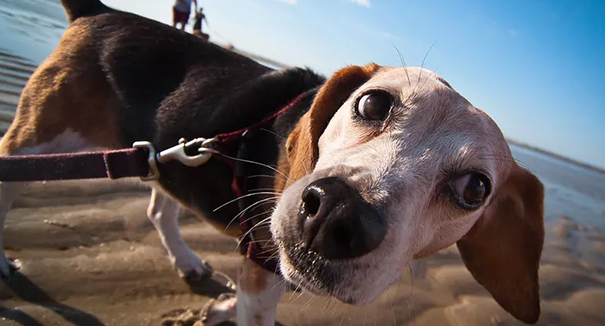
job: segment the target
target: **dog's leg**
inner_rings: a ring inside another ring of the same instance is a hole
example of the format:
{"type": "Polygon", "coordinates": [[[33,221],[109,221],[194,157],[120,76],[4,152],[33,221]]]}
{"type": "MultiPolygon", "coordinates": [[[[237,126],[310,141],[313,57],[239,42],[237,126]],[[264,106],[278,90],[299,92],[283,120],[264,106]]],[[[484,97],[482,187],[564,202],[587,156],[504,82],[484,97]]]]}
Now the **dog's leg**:
{"type": "Polygon", "coordinates": [[[25,183],[21,182],[2,182],[0,185],[0,277],[9,277],[14,270],[18,268],[11,262],[7,258],[3,249],[3,240],[2,233],[7,215],[7,214],[11,207],[13,202],[23,190],[25,183]]]}
{"type": "Polygon", "coordinates": [[[187,245],[182,237],[178,227],[178,219],[179,207],[177,202],[160,191],[155,188],[152,188],[151,200],[147,211],[147,215],[153,224],[159,234],[160,239],[167,251],[171,262],[180,276],[188,280],[199,280],[208,276],[212,273],[212,268],[206,263],[201,260],[187,245]]]}
{"type": "Polygon", "coordinates": [[[237,315],[238,325],[243,326],[275,326],[276,314],[277,305],[286,288],[286,284],[283,278],[279,275],[267,271],[257,264],[247,259],[244,263],[243,269],[238,281],[237,300],[237,315]]]}

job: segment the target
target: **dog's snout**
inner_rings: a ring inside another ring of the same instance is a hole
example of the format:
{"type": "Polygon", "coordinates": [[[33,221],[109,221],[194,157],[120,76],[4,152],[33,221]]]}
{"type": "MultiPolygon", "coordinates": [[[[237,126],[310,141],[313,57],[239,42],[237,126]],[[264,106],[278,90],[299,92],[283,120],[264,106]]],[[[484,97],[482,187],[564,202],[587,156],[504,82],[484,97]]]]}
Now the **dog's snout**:
{"type": "Polygon", "coordinates": [[[386,232],[386,224],[376,208],[366,202],[354,188],[341,178],[335,177],[329,177],[317,180],[307,186],[302,195],[302,201],[299,212],[299,219],[303,232],[304,240],[308,249],[317,253],[328,259],[343,259],[359,257],[368,253],[377,247],[382,241],[386,232]]]}

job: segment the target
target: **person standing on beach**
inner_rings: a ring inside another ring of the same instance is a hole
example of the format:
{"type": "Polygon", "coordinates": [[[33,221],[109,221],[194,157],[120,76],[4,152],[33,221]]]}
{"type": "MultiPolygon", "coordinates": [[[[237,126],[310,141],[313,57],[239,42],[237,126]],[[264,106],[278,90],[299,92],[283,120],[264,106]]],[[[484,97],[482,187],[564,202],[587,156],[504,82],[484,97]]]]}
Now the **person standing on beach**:
{"type": "Polygon", "coordinates": [[[173,27],[176,28],[178,23],[182,24],[180,30],[184,30],[189,18],[191,11],[191,5],[193,2],[194,8],[194,12],[197,12],[197,0],[176,0],[176,1],[173,7],[173,27]]]}
{"type": "Polygon", "coordinates": [[[202,23],[203,21],[206,17],[203,12],[203,8],[199,8],[199,11],[196,13],[193,28],[193,33],[194,35],[197,33],[201,34],[202,32],[202,23]]]}
{"type": "Polygon", "coordinates": [[[207,40],[209,39],[209,35],[205,33],[202,32],[202,24],[203,20],[206,20],[207,25],[207,21],[206,17],[203,12],[203,8],[200,8],[198,12],[196,13],[194,22],[192,34],[197,36],[203,39],[207,40]]]}

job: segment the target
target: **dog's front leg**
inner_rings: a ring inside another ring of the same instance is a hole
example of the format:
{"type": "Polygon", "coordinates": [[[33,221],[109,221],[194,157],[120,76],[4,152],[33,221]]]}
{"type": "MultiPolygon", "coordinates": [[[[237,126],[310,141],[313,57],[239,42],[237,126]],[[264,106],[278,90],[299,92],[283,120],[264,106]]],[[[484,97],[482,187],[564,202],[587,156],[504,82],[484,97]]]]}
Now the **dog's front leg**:
{"type": "Polygon", "coordinates": [[[257,264],[247,259],[246,260],[238,281],[237,300],[237,318],[239,326],[274,326],[276,318],[276,309],[279,301],[286,288],[286,284],[281,276],[267,271],[257,264]]]}
{"type": "Polygon", "coordinates": [[[178,225],[179,206],[177,202],[160,191],[153,187],[147,214],[149,218],[158,232],[161,241],[168,253],[170,260],[180,276],[191,281],[198,280],[209,276],[212,272],[212,268],[206,263],[201,260],[187,245],[181,235],[178,225]]]}

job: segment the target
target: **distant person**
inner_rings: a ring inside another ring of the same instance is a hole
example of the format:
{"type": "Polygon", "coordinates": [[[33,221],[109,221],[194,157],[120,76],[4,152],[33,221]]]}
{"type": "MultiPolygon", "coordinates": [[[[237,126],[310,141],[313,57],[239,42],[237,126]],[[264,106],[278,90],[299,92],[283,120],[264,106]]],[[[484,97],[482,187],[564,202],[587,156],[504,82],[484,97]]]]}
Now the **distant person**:
{"type": "Polygon", "coordinates": [[[191,10],[192,1],[194,6],[194,11],[197,12],[197,0],[177,0],[173,7],[173,25],[176,29],[178,23],[182,24],[180,30],[184,30],[188,22],[191,10]]]}
{"type": "Polygon", "coordinates": [[[207,40],[209,39],[209,35],[205,33],[202,32],[202,23],[205,18],[207,24],[207,19],[203,12],[203,8],[200,8],[198,12],[196,13],[193,28],[193,35],[195,35],[199,37],[207,40]]]}

